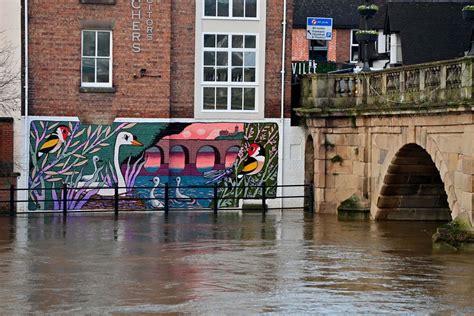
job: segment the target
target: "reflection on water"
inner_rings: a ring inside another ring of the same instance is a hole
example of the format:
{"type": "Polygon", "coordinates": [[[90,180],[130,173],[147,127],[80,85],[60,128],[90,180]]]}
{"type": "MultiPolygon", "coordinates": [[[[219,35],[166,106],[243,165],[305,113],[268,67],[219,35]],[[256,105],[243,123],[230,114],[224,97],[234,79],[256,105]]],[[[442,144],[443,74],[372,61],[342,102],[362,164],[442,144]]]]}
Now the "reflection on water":
{"type": "Polygon", "coordinates": [[[299,212],[285,212],[281,214],[270,214],[263,218],[259,215],[220,214],[218,218],[209,213],[183,213],[166,216],[162,214],[123,214],[116,222],[111,215],[72,215],[64,222],[61,216],[33,215],[12,219],[0,217],[0,311],[4,314],[36,312],[65,312],[95,314],[128,312],[137,313],[224,313],[229,314],[280,313],[364,313],[402,312],[407,313],[474,313],[474,254],[438,253],[431,251],[431,236],[439,223],[393,222],[338,222],[334,216],[306,216],[299,212]]]}

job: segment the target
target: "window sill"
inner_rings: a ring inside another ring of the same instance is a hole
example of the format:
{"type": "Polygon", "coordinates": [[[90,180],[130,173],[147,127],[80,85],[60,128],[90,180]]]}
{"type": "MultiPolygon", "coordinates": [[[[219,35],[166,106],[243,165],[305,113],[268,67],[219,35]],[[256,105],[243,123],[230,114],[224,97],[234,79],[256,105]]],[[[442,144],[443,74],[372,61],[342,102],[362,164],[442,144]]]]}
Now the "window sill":
{"type": "Polygon", "coordinates": [[[80,0],[79,2],[82,4],[101,4],[110,5],[114,5],[116,4],[116,0],[80,0]]]}
{"type": "Polygon", "coordinates": [[[80,93],[114,93],[116,92],[116,88],[114,87],[80,87],[79,90],[80,93]]]}

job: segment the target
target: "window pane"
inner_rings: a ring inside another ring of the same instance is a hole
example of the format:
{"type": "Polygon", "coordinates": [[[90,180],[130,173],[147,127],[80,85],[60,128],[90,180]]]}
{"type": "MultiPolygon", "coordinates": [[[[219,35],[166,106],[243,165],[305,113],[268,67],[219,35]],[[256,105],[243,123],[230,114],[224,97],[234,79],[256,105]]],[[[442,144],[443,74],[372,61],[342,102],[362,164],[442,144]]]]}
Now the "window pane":
{"type": "Polygon", "coordinates": [[[244,15],[244,0],[233,0],[233,17],[243,17],[244,15]]]}
{"type": "Polygon", "coordinates": [[[359,58],[358,53],[358,47],[353,47],[355,46],[351,47],[351,61],[358,61],[359,58]]]}
{"type": "Polygon", "coordinates": [[[226,35],[217,35],[217,47],[223,48],[227,48],[228,46],[228,36],[226,35]]]}
{"type": "Polygon", "coordinates": [[[245,36],[245,48],[256,48],[256,36],[245,36]]]}
{"type": "Polygon", "coordinates": [[[88,31],[84,31],[83,34],[83,56],[95,56],[95,33],[97,32],[88,31]]]}
{"type": "Polygon", "coordinates": [[[248,17],[256,17],[256,0],[246,0],[245,9],[245,16],[248,17]]]}
{"type": "Polygon", "coordinates": [[[235,82],[242,82],[243,78],[242,72],[243,74],[243,69],[240,67],[235,67],[233,68],[232,69],[232,81],[235,82]]]}
{"type": "Polygon", "coordinates": [[[256,54],[253,52],[248,52],[244,53],[244,61],[245,61],[244,65],[247,66],[255,66],[255,62],[256,54]]]}
{"type": "Polygon", "coordinates": [[[220,16],[229,16],[229,0],[218,0],[218,10],[217,15],[220,16]]]}
{"type": "Polygon", "coordinates": [[[110,57],[110,33],[108,32],[98,32],[98,56],[110,57]]]}
{"type": "Polygon", "coordinates": [[[228,64],[228,53],[226,52],[217,52],[217,65],[220,66],[227,66],[228,64]]]}
{"type": "Polygon", "coordinates": [[[216,16],[216,0],[205,0],[205,16],[216,16]]]}
{"type": "Polygon", "coordinates": [[[227,68],[218,68],[217,71],[217,81],[227,81],[227,76],[228,72],[227,68]]]}
{"type": "Polygon", "coordinates": [[[215,81],[215,71],[214,67],[204,67],[204,71],[203,78],[204,81],[215,81]]]}
{"type": "Polygon", "coordinates": [[[215,88],[204,88],[203,91],[203,108],[209,110],[215,109],[215,104],[214,106],[215,100],[215,88]]]}
{"type": "Polygon", "coordinates": [[[245,68],[244,73],[244,81],[247,82],[255,82],[255,68],[245,68]]]}
{"type": "Polygon", "coordinates": [[[242,66],[243,64],[243,53],[241,52],[233,52],[232,55],[232,66],[242,66]]]}
{"type": "Polygon", "coordinates": [[[227,108],[227,88],[216,88],[216,109],[219,110],[226,110],[227,108]]]}
{"type": "Polygon", "coordinates": [[[101,59],[97,59],[97,82],[103,83],[105,82],[109,82],[109,58],[99,58],[101,59]]]}
{"type": "Polygon", "coordinates": [[[254,110],[255,108],[255,88],[244,88],[244,110],[254,110]]]}
{"type": "Polygon", "coordinates": [[[356,35],[357,30],[352,30],[352,44],[356,44],[356,45],[358,44],[357,40],[356,35]]]}
{"type": "Polygon", "coordinates": [[[204,65],[210,65],[214,66],[215,64],[215,52],[204,52],[204,65]]]}
{"type": "Polygon", "coordinates": [[[234,35],[233,37],[232,35],[232,47],[235,48],[242,48],[243,46],[243,36],[238,35],[234,35]]]}
{"type": "Polygon", "coordinates": [[[207,34],[208,35],[204,35],[204,47],[215,47],[215,35],[211,35],[207,34]]]}
{"type": "Polygon", "coordinates": [[[83,58],[82,61],[82,82],[95,82],[95,59],[93,58],[83,58]]]}
{"type": "Polygon", "coordinates": [[[231,97],[231,110],[242,110],[242,103],[243,99],[242,98],[242,88],[232,88],[231,97]]]}

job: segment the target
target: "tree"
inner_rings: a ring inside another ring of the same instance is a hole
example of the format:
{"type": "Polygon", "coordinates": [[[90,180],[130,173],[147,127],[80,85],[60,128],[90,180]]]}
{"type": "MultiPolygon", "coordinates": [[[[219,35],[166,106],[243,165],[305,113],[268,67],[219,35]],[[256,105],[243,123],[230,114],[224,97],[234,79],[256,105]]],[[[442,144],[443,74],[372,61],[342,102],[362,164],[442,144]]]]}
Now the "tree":
{"type": "Polygon", "coordinates": [[[20,79],[20,72],[18,69],[19,60],[15,60],[15,48],[10,41],[7,40],[6,32],[0,30],[0,111],[2,115],[10,115],[11,111],[17,110],[20,103],[20,91],[19,87],[20,79]]]}

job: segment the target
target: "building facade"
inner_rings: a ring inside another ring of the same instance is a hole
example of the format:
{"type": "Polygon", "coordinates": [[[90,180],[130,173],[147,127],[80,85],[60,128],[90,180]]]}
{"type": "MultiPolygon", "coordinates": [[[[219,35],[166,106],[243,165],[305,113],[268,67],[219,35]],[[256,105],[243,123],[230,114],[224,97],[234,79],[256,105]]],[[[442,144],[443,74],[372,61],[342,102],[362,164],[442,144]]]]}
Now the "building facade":
{"type": "MultiPolygon", "coordinates": [[[[163,201],[163,183],[169,184],[172,208],[212,207],[212,189],[187,188],[192,185],[219,185],[219,207],[243,205],[235,196],[258,196],[259,192],[250,186],[286,184],[303,184],[303,167],[304,133],[301,127],[290,127],[290,52],[292,1],[263,0],[227,1],[87,0],[60,2],[50,0],[39,2],[26,0],[28,19],[26,38],[28,42],[28,92],[26,98],[29,152],[23,160],[29,171],[22,178],[22,184],[29,187],[28,203],[24,206],[28,211],[59,209],[63,196],[62,186],[68,185],[68,209],[107,208],[93,197],[113,195],[113,186],[118,185],[120,194],[132,199],[125,207],[136,209],[161,208],[163,201]]],[[[282,200],[274,199],[270,203],[281,206],[282,200]]],[[[277,192],[273,189],[269,194],[276,197],[277,192]]]]}

